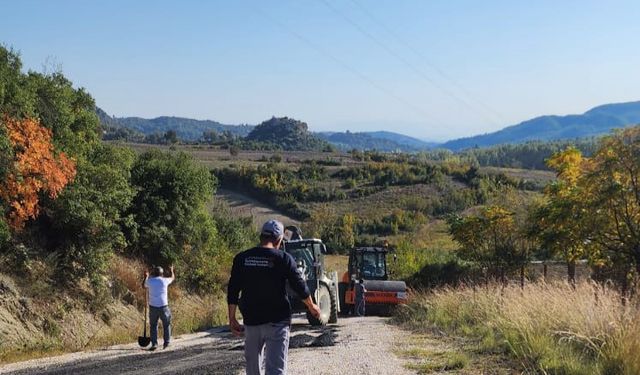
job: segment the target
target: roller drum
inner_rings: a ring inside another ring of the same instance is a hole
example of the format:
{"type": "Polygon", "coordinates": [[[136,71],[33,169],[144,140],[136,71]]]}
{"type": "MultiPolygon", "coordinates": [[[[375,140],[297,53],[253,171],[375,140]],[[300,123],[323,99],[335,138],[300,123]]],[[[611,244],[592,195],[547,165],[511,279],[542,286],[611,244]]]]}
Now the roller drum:
{"type": "Polygon", "coordinates": [[[377,280],[364,280],[364,286],[367,291],[394,292],[406,292],[407,287],[405,281],[399,281],[377,280]]]}

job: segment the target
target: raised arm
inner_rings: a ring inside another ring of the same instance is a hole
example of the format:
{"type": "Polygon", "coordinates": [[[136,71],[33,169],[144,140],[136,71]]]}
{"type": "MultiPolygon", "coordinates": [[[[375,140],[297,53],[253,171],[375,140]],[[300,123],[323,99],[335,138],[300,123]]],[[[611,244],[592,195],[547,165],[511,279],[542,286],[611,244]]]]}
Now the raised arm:
{"type": "Polygon", "coordinates": [[[142,282],[142,286],[143,288],[147,288],[147,282],[149,275],[149,274],[148,270],[145,270],[144,273],[143,281],[142,282]]]}
{"type": "Polygon", "coordinates": [[[171,277],[169,278],[170,282],[173,282],[174,281],[176,277],[175,272],[173,264],[171,267],[170,265],[171,277]]]}

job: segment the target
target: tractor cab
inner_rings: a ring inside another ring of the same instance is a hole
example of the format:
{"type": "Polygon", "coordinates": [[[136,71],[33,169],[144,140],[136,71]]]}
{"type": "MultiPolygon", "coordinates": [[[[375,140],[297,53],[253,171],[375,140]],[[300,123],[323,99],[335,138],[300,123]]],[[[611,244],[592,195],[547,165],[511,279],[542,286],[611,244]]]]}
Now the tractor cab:
{"type": "Polygon", "coordinates": [[[349,274],[351,279],[382,280],[388,280],[389,276],[386,257],[388,251],[386,248],[376,247],[363,247],[354,249],[350,254],[349,261],[349,274]]]}
{"type": "Polygon", "coordinates": [[[285,228],[285,240],[283,243],[283,250],[292,255],[296,262],[298,269],[306,280],[316,280],[323,277],[324,272],[324,256],[327,252],[326,248],[322,241],[318,239],[303,239],[301,231],[297,226],[289,226],[285,228]]]}
{"type": "Polygon", "coordinates": [[[357,282],[362,282],[366,291],[365,298],[367,310],[386,314],[395,306],[406,303],[407,295],[407,288],[404,281],[396,280],[390,280],[390,276],[387,261],[387,255],[390,250],[386,247],[358,247],[351,250],[349,256],[348,269],[343,275],[338,287],[341,306],[345,306],[342,311],[346,314],[355,310],[355,286],[357,282]]]}
{"type": "Polygon", "coordinates": [[[305,281],[315,303],[319,306],[321,311],[320,318],[315,318],[309,313],[298,295],[287,285],[289,300],[293,312],[306,312],[310,325],[324,325],[328,323],[336,323],[340,308],[337,296],[338,292],[338,276],[336,272],[330,274],[325,271],[324,257],[327,252],[326,247],[320,239],[304,239],[299,228],[295,226],[286,226],[282,249],[294,258],[298,271],[305,281]]]}
{"type": "Polygon", "coordinates": [[[285,241],[283,250],[292,255],[296,262],[298,268],[305,279],[306,280],[315,280],[322,277],[324,273],[324,255],[326,252],[326,248],[320,239],[302,239],[298,240],[285,241]]]}

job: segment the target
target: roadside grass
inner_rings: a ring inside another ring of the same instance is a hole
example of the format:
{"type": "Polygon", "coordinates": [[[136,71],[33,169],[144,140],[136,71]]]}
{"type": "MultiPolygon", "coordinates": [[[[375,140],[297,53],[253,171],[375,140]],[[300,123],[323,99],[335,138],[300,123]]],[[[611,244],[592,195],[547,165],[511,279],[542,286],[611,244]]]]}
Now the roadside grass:
{"type": "MultiPolygon", "coordinates": [[[[187,295],[180,291],[172,293],[176,297],[171,301],[172,319],[172,338],[179,338],[180,335],[193,333],[211,328],[215,326],[221,325],[226,322],[226,306],[222,296],[215,296],[195,297],[187,295]]],[[[141,313],[138,317],[139,322],[133,330],[128,327],[123,327],[111,326],[107,329],[105,329],[103,334],[97,335],[83,349],[95,349],[110,346],[135,342],[138,336],[142,334],[144,317],[141,313]]],[[[158,338],[162,342],[163,332],[162,323],[158,322],[158,338]]],[[[150,335],[149,327],[147,327],[147,336],[150,335]]]]}
{"type": "MultiPolygon", "coordinates": [[[[121,257],[113,257],[110,267],[110,286],[111,298],[100,310],[90,313],[88,309],[90,305],[84,306],[79,303],[68,304],[64,295],[49,298],[40,302],[33,299],[31,312],[40,316],[42,321],[41,336],[18,345],[4,346],[0,347],[0,364],[53,356],[77,351],[97,349],[120,344],[134,343],[143,330],[144,289],[142,285],[142,274],[144,267],[141,262],[121,257]]],[[[169,295],[172,314],[172,336],[177,339],[180,335],[200,331],[226,323],[226,304],[222,293],[201,296],[190,294],[176,286],[169,286],[169,295]]],[[[162,325],[159,323],[159,337],[162,338],[162,325]]],[[[5,283],[12,281],[6,277],[5,283]]]]}
{"type": "Polygon", "coordinates": [[[566,284],[531,284],[522,289],[517,286],[502,287],[496,284],[486,288],[445,288],[415,296],[411,303],[398,311],[395,320],[403,326],[418,332],[441,330],[452,335],[470,338],[469,350],[480,355],[508,355],[517,360],[527,373],[564,374],[618,374],[631,375],[640,373],[640,327],[638,307],[635,300],[623,305],[620,294],[612,289],[585,282],[573,288],[566,284]]]}
{"type": "Polygon", "coordinates": [[[5,364],[52,356],[60,355],[69,352],[64,350],[59,340],[47,340],[34,344],[25,344],[23,347],[11,350],[4,350],[0,351],[0,364],[5,364]]]}
{"type": "Polygon", "coordinates": [[[489,354],[481,354],[474,351],[473,342],[463,338],[443,335],[438,330],[430,329],[425,329],[420,332],[409,332],[400,342],[396,343],[395,354],[406,361],[405,367],[419,374],[446,373],[465,374],[509,374],[516,373],[514,364],[497,355],[489,354]]]}
{"type": "Polygon", "coordinates": [[[411,348],[400,354],[403,357],[415,360],[414,361],[406,365],[407,368],[416,371],[420,374],[427,373],[449,371],[462,369],[469,365],[470,360],[467,354],[453,351],[434,351],[418,348],[411,348]]]}
{"type": "Polygon", "coordinates": [[[413,363],[406,366],[409,370],[415,370],[419,374],[427,374],[435,372],[446,372],[454,370],[463,369],[467,364],[469,360],[465,357],[461,358],[457,358],[449,359],[443,362],[430,360],[426,362],[420,363],[413,363]]]}

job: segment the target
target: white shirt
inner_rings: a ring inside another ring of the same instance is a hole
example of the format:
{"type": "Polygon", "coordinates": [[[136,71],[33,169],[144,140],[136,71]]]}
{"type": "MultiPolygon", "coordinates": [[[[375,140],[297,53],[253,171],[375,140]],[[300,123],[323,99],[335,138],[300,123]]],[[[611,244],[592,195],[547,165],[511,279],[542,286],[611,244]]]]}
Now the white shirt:
{"type": "Polygon", "coordinates": [[[149,305],[153,307],[163,307],[168,305],[168,294],[167,289],[168,285],[172,283],[173,279],[169,278],[161,277],[151,277],[146,280],[145,285],[149,290],[149,305]]]}

